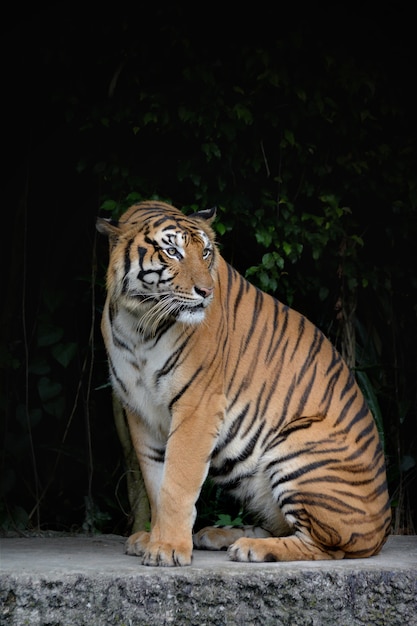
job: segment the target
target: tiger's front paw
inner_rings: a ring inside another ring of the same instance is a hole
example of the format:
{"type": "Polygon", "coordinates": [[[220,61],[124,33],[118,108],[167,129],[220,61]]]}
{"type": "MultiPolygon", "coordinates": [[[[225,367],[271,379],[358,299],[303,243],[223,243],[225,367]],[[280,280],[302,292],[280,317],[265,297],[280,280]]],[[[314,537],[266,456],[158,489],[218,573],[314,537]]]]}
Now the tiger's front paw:
{"type": "Polygon", "coordinates": [[[191,564],[192,556],[192,542],[177,543],[173,544],[168,542],[152,541],[150,532],[140,531],[130,536],[127,540],[125,546],[125,550],[126,554],[140,557],[142,565],[153,566],[185,566],[191,564]]]}
{"type": "Polygon", "coordinates": [[[339,559],[344,559],[345,553],[342,549],[338,550],[333,547],[329,550],[324,546],[316,544],[310,539],[299,536],[291,535],[293,536],[253,539],[244,537],[239,539],[228,548],[228,555],[231,561],[250,562],[300,561],[339,559]]]}
{"type": "Polygon", "coordinates": [[[182,566],[186,566],[191,564],[192,556],[192,546],[167,543],[155,542],[150,541],[143,555],[142,560],[142,565],[153,566],[171,567],[182,566]]]}
{"type": "Polygon", "coordinates": [[[239,539],[228,548],[228,555],[230,560],[244,562],[258,562],[273,561],[280,560],[268,550],[268,545],[269,541],[266,539],[253,539],[244,537],[239,539]]]}

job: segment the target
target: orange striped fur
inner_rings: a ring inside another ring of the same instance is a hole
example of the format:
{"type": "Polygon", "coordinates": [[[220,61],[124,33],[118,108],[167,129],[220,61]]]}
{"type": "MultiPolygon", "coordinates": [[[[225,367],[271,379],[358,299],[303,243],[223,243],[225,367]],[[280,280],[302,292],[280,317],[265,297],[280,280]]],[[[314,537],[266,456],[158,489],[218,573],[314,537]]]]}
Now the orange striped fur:
{"type": "Polygon", "coordinates": [[[210,224],[215,214],[206,210],[190,216],[163,202],[149,201],[132,206],[116,223],[99,218],[96,228],[110,238],[110,254],[107,277],[107,296],[102,321],[102,332],[108,356],[112,387],[124,406],[151,505],[151,531],[133,534],[127,541],[126,553],[139,556],[143,564],[169,566],[191,564],[193,546],[204,549],[227,549],[231,559],[239,561],[289,561],[369,557],[379,552],[390,529],[390,511],[383,452],[375,423],[355,379],[329,340],[307,318],[251,285],[220,256],[210,224]],[[259,518],[258,527],[231,528],[205,528],[192,536],[197,499],[208,473],[259,518]]]}

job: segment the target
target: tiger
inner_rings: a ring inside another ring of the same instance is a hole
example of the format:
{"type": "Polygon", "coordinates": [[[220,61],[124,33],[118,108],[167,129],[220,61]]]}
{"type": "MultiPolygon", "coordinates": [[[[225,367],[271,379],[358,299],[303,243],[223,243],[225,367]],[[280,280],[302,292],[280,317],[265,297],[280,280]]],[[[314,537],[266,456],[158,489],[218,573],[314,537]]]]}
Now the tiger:
{"type": "Polygon", "coordinates": [[[141,564],[149,566],[186,566],[192,563],[193,550],[226,550],[229,560],[243,562],[304,561],[370,557],[379,553],[389,534],[391,516],[384,453],[375,421],[354,376],[329,338],[303,315],[252,284],[221,257],[213,226],[217,209],[201,209],[189,214],[161,200],[144,200],[129,207],[117,221],[98,216],[96,227],[109,241],[106,293],[101,326],[113,392],[123,405],[131,437],[143,476],[150,507],[150,527],[132,534],[126,541],[125,554],[139,557],[141,564]],[[233,497],[253,518],[254,525],[208,526],[194,532],[199,495],[208,477],[233,497]]]}

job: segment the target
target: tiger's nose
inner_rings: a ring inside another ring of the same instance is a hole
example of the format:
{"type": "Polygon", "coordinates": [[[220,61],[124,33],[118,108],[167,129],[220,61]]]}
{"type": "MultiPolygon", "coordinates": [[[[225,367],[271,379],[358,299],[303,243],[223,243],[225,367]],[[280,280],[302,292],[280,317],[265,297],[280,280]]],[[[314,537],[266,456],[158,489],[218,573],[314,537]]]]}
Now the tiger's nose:
{"type": "Polygon", "coordinates": [[[213,291],[213,287],[199,287],[195,286],[194,288],[196,293],[204,298],[205,298],[209,297],[212,293],[213,291]]]}

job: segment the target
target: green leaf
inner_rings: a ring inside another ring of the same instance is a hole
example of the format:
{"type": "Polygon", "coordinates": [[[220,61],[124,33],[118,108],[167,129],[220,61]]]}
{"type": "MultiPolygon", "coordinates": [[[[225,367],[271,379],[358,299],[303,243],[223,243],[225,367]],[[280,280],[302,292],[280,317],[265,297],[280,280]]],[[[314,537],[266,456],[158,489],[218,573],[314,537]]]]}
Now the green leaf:
{"type": "Polygon", "coordinates": [[[143,119],[144,125],[148,125],[150,123],[156,123],[158,120],[158,116],[153,112],[149,112],[145,114],[143,119]]]}
{"type": "Polygon", "coordinates": [[[49,414],[59,419],[62,418],[65,412],[66,403],[65,402],[65,398],[62,396],[57,396],[57,397],[48,402],[44,402],[43,405],[44,410],[49,414]]]}
{"type": "Polygon", "coordinates": [[[100,208],[105,211],[112,212],[117,208],[118,204],[115,200],[107,199],[101,204],[100,208]]]}
{"type": "Polygon", "coordinates": [[[233,519],[231,518],[230,514],[226,514],[220,513],[215,524],[215,526],[241,526],[242,524],[242,518],[243,517],[239,516],[233,519]]]}
{"type": "Polygon", "coordinates": [[[224,224],[220,222],[216,222],[214,226],[214,227],[216,231],[220,236],[224,235],[227,229],[225,225],[224,224]]]}
{"type": "Polygon", "coordinates": [[[57,382],[52,381],[49,377],[41,377],[38,382],[38,391],[42,402],[46,402],[51,399],[57,397],[61,393],[63,388],[61,384],[57,382]]]}
{"type": "Polygon", "coordinates": [[[274,231],[272,227],[268,228],[270,229],[260,228],[256,233],[255,231],[255,235],[257,242],[265,246],[265,247],[269,247],[271,245],[273,238],[274,231]]]}
{"type": "Polygon", "coordinates": [[[251,112],[248,108],[248,107],[240,103],[238,103],[233,107],[233,111],[237,119],[242,121],[249,125],[253,123],[253,116],[251,112]]]}
{"type": "Polygon", "coordinates": [[[202,150],[205,154],[207,158],[208,161],[210,161],[212,157],[218,158],[218,160],[221,156],[221,152],[217,144],[213,142],[202,143],[202,150]]]}
{"type": "Polygon", "coordinates": [[[38,327],[37,334],[37,343],[40,347],[44,346],[48,346],[52,345],[56,343],[62,338],[63,334],[63,329],[52,324],[47,322],[41,322],[38,327]]]}
{"type": "Polygon", "coordinates": [[[142,197],[140,193],[136,192],[130,192],[126,197],[126,199],[129,204],[138,202],[142,200],[142,197]]]}
{"type": "Polygon", "coordinates": [[[77,344],[74,342],[69,342],[67,343],[60,343],[54,346],[51,351],[54,357],[62,366],[66,368],[75,356],[77,352],[77,344]]]}
{"type": "Polygon", "coordinates": [[[403,472],[407,472],[408,471],[416,466],[416,460],[410,455],[404,455],[401,460],[401,462],[400,467],[403,472]]]}
{"type": "Polygon", "coordinates": [[[284,136],[289,145],[293,146],[295,143],[295,138],[293,132],[287,129],[285,129],[284,132],[284,136]]]}

